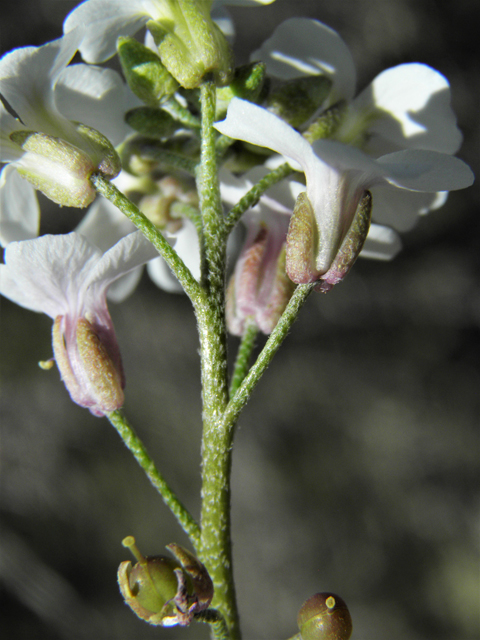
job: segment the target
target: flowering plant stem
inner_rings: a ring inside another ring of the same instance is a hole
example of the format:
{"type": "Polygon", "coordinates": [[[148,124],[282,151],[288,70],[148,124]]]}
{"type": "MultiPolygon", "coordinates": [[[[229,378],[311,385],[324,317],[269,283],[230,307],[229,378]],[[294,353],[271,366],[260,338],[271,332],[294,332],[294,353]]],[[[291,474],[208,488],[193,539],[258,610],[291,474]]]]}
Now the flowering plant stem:
{"type": "Polygon", "coordinates": [[[212,639],[220,640],[241,638],[233,579],[230,512],[231,454],[235,427],[240,413],[257,383],[283,341],[314,285],[298,285],[280,320],[251,369],[249,363],[259,329],[253,323],[248,324],[240,346],[229,393],[228,382],[225,298],[226,247],[228,234],[243,212],[256,201],[267,188],[293,171],[286,163],[269,174],[234,207],[226,219],[223,213],[218,182],[216,139],[217,135],[213,126],[215,117],[215,85],[205,82],[201,88],[201,151],[195,174],[202,218],[196,221],[202,246],[202,272],[200,282],[196,280],[164,236],[148,218],[119,190],[100,175],[94,174],[91,179],[97,191],[120,209],[155,246],[178,279],[192,302],[197,320],[200,342],[203,418],[202,455],[202,497],[200,527],[174,494],[149,457],[144,447],[120,411],[113,412],[107,416],[190,538],[199,558],[207,569],[213,581],[215,593],[212,605],[217,611],[217,618],[203,620],[211,624],[212,639]]]}

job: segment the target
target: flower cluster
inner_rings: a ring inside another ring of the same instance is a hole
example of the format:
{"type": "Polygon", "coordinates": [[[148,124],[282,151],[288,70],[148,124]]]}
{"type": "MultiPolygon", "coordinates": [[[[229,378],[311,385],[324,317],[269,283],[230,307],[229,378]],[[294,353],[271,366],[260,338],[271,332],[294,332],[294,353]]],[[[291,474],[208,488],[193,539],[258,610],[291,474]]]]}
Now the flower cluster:
{"type": "Polygon", "coordinates": [[[0,240],[5,249],[5,264],[0,267],[0,293],[27,308],[46,313],[54,319],[53,344],[55,359],[73,400],[100,416],[122,406],[124,380],[119,351],[105,297],[119,302],[134,290],[145,262],[154,282],[167,291],[181,291],[173,265],[165,261],[112,202],[97,196],[94,181],[99,176],[111,182],[169,242],[189,276],[202,286],[206,283],[203,210],[195,184],[202,143],[197,88],[207,82],[217,85],[217,156],[223,166],[218,177],[226,224],[231,231],[240,218],[245,229],[243,249],[229,252],[233,268],[227,295],[227,321],[230,332],[242,336],[248,323],[267,334],[273,330],[297,284],[312,283],[324,293],[344,278],[358,256],[390,260],[400,249],[399,231],[408,230],[419,216],[444,204],[448,191],[465,188],[474,181],[470,168],[454,156],[462,140],[451,105],[448,81],[438,72],[423,64],[403,64],[383,72],[357,95],[355,66],[348,48],[337,33],[316,20],[299,18],[284,21],[244,67],[235,68],[230,41],[235,28],[223,4],[262,5],[274,0],[86,0],[65,19],[63,37],[42,46],[17,49],[0,59],[1,162],[5,164],[0,177],[0,240]],[[67,236],[39,236],[40,212],[35,189],[61,206],[90,207],[78,228],[67,236]],[[124,75],[98,65],[118,53],[124,75]],[[146,27],[145,43],[132,38],[141,28],[146,27]],[[69,64],[78,50],[85,63],[69,64]]]}

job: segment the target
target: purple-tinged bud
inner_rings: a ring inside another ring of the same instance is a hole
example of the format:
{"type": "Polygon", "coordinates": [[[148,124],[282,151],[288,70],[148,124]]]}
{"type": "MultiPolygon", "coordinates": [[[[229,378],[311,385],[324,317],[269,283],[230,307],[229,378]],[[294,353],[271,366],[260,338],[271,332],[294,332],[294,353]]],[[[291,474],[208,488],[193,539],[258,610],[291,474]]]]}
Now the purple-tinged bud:
{"type": "Polygon", "coordinates": [[[227,290],[226,317],[229,331],[234,335],[243,335],[246,322],[253,321],[263,333],[268,335],[273,331],[293,292],[295,285],[289,278],[285,270],[285,236],[286,216],[277,217],[278,224],[267,226],[264,222],[249,228],[249,236],[238,260],[227,290]]]}
{"type": "Polygon", "coordinates": [[[286,268],[289,276],[293,282],[300,283],[321,282],[315,289],[321,292],[327,292],[332,289],[334,285],[342,281],[356,260],[364,244],[370,227],[372,204],[372,198],[369,191],[364,191],[358,202],[350,227],[342,233],[342,228],[335,233],[330,241],[333,245],[327,249],[333,256],[326,269],[317,267],[317,256],[325,252],[325,240],[321,236],[312,206],[305,192],[300,193],[297,199],[290,223],[287,235],[286,254],[286,268]]]}
{"type": "Polygon", "coordinates": [[[343,599],[332,593],[317,593],[306,601],[301,607],[297,618],[297,622],[302,640],[349,640],[352,633],[352,620],[346,604],[343,599]]]}
{"type": "Polygon", "coordinates": [[[370,192],[366,191],[358,206],[353,222],[330,268],[321,278],[321,282],[314,290],[325,293],[332,289],[334,285],[342,281],[349,271],[358,257],[364,245],[370,227],[372,206],[372,198],[370,192]]]}
{"type": "Polygon", "coordinates": [[[73,319],[67,316],[57,316],[53,326],[53,346],[55,358],[62,378],[73,401],[80,405],[87,408],[95,415],[100,416],[118,409],[123,405],[124,399],[123,390],[125,383],[120,354],[110,317],[106,311],[108,317],[103,317],[103,324],[91,322],[85,318],[73,319]]]}

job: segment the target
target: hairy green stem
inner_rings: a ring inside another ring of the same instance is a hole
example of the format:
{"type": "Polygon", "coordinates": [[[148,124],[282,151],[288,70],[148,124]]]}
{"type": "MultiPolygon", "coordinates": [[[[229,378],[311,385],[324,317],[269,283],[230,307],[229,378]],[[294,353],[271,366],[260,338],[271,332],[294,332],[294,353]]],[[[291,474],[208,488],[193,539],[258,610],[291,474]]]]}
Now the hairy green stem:
{"type": "Polygon", "coordinates": [[[215,116],[215,86],[209,82],[201,86],[202,130],[201,161],[197,173],[197,188],[199,195],[203,224],[203,237],[205,245],[205,270],[201,281],[205,283],[207,303],[196,311],[201,348],[203,418],[202,455],[202,497],[200,558],[207,568],[214,584],[215,592],[213,606],[220,610],[225,618],[231,640],[240,639],[239,624],[232,570],[230,507],[230,476],[233,426],[224,424],[223,414],[228,402],[228,391],[225,313],[225,288],[226,234],[218,183],[213,123],[215,116]]]}
{"type": "Polygon", "coordinates": [[[230,635],[225,620],[219,611],[212,609],[208,609],[195,616],[195,620],[211,625],[212,635],[212,640],[230,640],[230,635]]]}
{"type": "Polygon", "coordinates": [[[243,335],[239,347],[235,363],[230,386],[229,396],[233,397],[243,381],[248,371],[251,355],[254,348],[259,329],[254,320],[246,322],[243,335]]]}
{"type": "Polygon", "coordinates": [[[99,174],[94,174],[90,179],[98,192],[113,204],[132,221],[135,225],[156,248],[165,260],[173,273],[177,278],[194,305],[201,305],[203,301],[203,292],[200,286],[184,263],[157,227],[120,191],[111,183],[99,174]]]}
{"type": "Polygon", "coordinates": [[[163,476],[157,469],[154,463],[150,457],[145,447],[121,411],[117,410],[108,414],[106,416],[117,431],[127,447],[132,453],[139,464],[145,472],[151,483],[160,494],[164,502],[169,508],[179,523],[182,528],[189,537],[195,548],[198,548],[200,540],[200,529],[198,525],[186,508],[177,497],[163,476]]]}
{"type": "Polygon", "coordinates": [[[228,232],[230,232],[240,219],[244,212],[249,208],[255,205],[258,201],[261,195],[272,186],[294,172],[294,170],[288,163],[284,163],[266,175],[243,196],[235,206],[231,209],[226,218],[225,223],[228,232]]]}
{"type": "Polygon", "coordinates": [[[301,308],[317,283],[311,283],[297,286],[287,306],[275,328],[269,337],[264,347],[253,366],[250,369],[236,393],[231,399],[225,411],[224,416],[225,424],[235,425],[242,410],[250,397],[253,390],[286,337],[291,327],[296,319],[301,308]]]}
{"type": "Polygon", "coordinates": [[[179,104],[179,103],[174,97],[161,104],[161,109],[165,111],[176,120],[191,129],[200,129],[200,120],[195,116],[186,108],[179,104]]]}

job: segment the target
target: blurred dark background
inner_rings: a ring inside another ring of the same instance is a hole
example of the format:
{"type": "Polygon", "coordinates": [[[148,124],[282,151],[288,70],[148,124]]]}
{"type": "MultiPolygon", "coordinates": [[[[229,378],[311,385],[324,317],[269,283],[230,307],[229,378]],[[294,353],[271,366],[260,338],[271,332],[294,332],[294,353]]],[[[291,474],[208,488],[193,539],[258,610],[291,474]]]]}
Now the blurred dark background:
{"type": "MultiPolygon", "coordinates": [[[[327,296],[313,295],[242,416],[234,450],[233,483],[234,558],[245,640],[282,640],[296,633],[296,614],[302,602],[316,591],[335,591],[347,601],[354,621],[354,640],[479,640],[480,294],[479,265],[480,230],[478,188],[452,193],[442,209],[422,218],[414,230],[404,235],[404,250],[391,264],[359,260],[346,281],[327,296]]],[[[200,625],[184,630],[153,628],[138,620],[123,604],[116,583],[116,566],[130,555],[120,545],[123,536],[134,534],[144,554],[159,554],[169,542],[187,543],[184,536],[107,421],[95,418],[72,403],[56,371],[42,372],[36,362],[51,357],[50,320],[2,300],[2,393],[0,585],[3,605],[2,632],[11,640],[142,640],[208,637],[200,625]]],[[[236,52],[240,63],[287,17],[304,15],[317,18],[339,31],[353,52],[361,89],[386,67],[409,61],[426,62],[442,72],[451,82],[454,107],[466,140],[459,154],[478,173],[479,131],[479,3],[468,0],[281,0],[261,9],[232,8],[237,27],[236,52]]],[[[196,329],[188,299],[159,291],[146,277],[135,294],[121,306],[110,305],[128,376],[126,411],[161,469],[195,515],[199,508],[200,396],[196,329]]],[[[2,53],[18,46],[38,45],[60,36],[63,18],[78,3],[61,0],[18,0],[2,5],[0,31],[2,53]]],[[[82,215],[56,211],[43,199],[47,210],[43,230],[71,231],[82,215]]],[[[238,342],[231,340],[232,357],[238,342]]]]}

